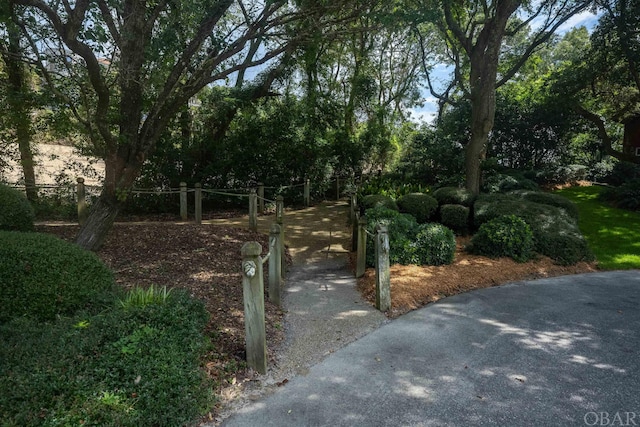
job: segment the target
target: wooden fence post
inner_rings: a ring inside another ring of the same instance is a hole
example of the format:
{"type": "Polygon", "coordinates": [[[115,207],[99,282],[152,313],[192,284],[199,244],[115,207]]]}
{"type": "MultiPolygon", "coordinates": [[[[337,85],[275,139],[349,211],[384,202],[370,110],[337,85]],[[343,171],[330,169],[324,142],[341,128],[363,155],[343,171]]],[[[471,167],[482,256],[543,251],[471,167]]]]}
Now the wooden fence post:
{"type": "Polygon", "coordinates": [[[257,195],[255,189],[251,189],[249,197],[249,229],[256,232],[258,227],[257,222],[257,195]]]}
{"type": "Polygon", "coordinates": [[[280,281],[282,274],[281,272],[282,252],[280,241],[281,226],[276,223],[272,223],[270,230],[269,250],[270,254],[269,261],[269,299],[280,308],[281,305],[280,281]]]}
{"type": "Polygon", "coordinates": [[[202,191],[201,184],[196,182],[195,187],[195,193],[194,191],[195,199],[195,220],[196,224],[201,224],[202,222],[202,191]]]}
{"type": "Polygon", "coordinates": [[[376,308],[383,312],[389,311],[391,307],[389,259],[389,251],[390,247],[387,226],[379,224],[376,227],[376,242],[375,246],[376,264],[376,308]]]}
{"type": "Polygon", "coordinates": [[[337,175],[336,178],[336,200],[340,200],[340,179],[337,175]]]}
{"type": "Polygon", "coordinates": [[[187,185],[185,182],[181,182],[180,185],[180,214],[182,221],[186,221],[188,217],[187,214],[187,185]]]}
{"type": "Polygon", "coordinates": [[[248,366],[262,374],[265,374],[267,369],[267,358],[263,282],[262,261],[260,257],[262,250],[261,244],[255,242],[246,242],[241,249],[242,259],[243,291],[244,306],[246,343],[246,354],[248,366]]]}
{"type": "Polygon", "coordinates": [[[264,184],[260,182],[259,184],[258,182],[258,212],[261,214],[265,213],[264,212],[264,199],[265,195],[264,190],[264,184]]]}
{"type": "Polygon", "coordinates": [[[84,182],[86,181],[81,177],[77,177],[77,205],[78,221],[80,225],[83,225],[86,221],[88,214],[87,206],[86,201],[86,188],[84,182]]]}
{"type": "Polygon", "coordinates": [[[366,228],[367,222],[366,217],[361,217],[358,221],[358,234],[357,251],[356,274],[356,278],[362,277],[364,275],[366,267],[366,247],[367,239],[366,228]]]}
{"type": "Polygon", "coordinates": [[[304,203],[305,207],[309,207],[310,205],[310,180],[306,177],[304,184],[304,203]]]}
{"type": "Polygon", "coordinates": [[[281,276],[283,279],[286,270],[285,243],[284,215],[284,204],[282,196],[276,196],[276,222],[280,227],[280,236],[281,258],[281,276]]]}

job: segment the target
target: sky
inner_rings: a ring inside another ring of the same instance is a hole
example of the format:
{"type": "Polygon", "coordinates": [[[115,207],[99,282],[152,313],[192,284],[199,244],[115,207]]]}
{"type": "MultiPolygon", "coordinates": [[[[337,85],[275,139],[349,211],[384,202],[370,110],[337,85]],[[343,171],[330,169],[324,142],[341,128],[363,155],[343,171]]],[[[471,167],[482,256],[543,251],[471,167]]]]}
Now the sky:
{"type": "MultiPolygon", "coordinates": [[[[410,110],[411,116],[411,120],[417,123],[433,123],[437,114],[437,99],[430,94],[427,88],[422,88],[422,100],[423,106],[416,108],[410,110]]],[[[572,17],[558,29],[558,34],[562,35],[571,29],[576,27],[585,26],[590,32],[597,23],[598,16],[588,11],[585,11],[572,17]]],[[[442,86],[447,82],[450,77],[452,67],[443,64],[435,67],[432,76],[432,80],[437,88],[439,81],[442,86]]]]}

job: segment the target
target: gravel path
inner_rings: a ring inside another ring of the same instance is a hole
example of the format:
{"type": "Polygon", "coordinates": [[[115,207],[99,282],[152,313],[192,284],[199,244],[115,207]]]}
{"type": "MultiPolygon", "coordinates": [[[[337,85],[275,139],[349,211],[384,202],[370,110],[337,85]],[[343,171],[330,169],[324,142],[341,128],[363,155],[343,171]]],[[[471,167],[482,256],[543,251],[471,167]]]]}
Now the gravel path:
{"type": "MultiPolygon", "coordinates": [[[[295,376],[308,374],[310,368],[338,349],[380,327],[386,320],[385,316],[363,301],[356,288],[356,281],[348,265],[347,256],[350,244],[350,234],[347,222],[348,206],[345,201],[324,203],[318,206],[298,211],[287,211],[285,215],[285,239],[293,258],[294,264],[287,273],[283,296],[283,307],[286,311],[284,328],[286,339],[281,348],[277,350],[277,359],[269,364],[269,370],[266,375],[255,377],[227,396],[223,396],[227,408],[216,423],[243,407],[271,393],[295,376]]],[[[234,220],[213,220],[210,222],[230,225],[244,225],[246,218],[234,220]]],[[[259,229],[266,232],[273,217],[260,217],[259,229]]]]}

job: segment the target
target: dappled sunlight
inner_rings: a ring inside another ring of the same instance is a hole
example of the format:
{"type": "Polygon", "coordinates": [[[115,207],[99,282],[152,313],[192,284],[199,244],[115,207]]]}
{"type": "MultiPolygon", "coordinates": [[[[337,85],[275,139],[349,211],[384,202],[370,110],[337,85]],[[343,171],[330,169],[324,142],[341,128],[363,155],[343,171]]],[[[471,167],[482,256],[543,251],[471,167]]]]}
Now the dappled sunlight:
{"type": "Polygon", "coordinates": [[[342,320],[346,320],[350,318],[357,317],[364,317],[368,316],[370,312],[365,310],[348,310],[350,311],[343,312],[334,317],[334,319],[342,320]]]}
{"type": "Polygon", "coordinates": [[[584,356],[578,355],[572,355],[569,361],[573,363],[585,365],[589,365],[599,369],[610,370],[616,373],[620,374],[624,374],[628,371],[625,369],[619,368],[609,364],[599,363],[595,360],[584,356]]]}

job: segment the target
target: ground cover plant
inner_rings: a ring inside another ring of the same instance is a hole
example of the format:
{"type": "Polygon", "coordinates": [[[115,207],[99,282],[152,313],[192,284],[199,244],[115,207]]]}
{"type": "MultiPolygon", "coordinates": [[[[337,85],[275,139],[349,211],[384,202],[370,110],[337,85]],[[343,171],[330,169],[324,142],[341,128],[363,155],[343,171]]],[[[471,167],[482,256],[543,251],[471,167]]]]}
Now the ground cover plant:
{"type": "Polygon", "coordinates": [[[183,292],[174,292],[161,302],[154,300],[134,305],[116,305],[98,314],[79,313],[70,317],[63,317],[54,322],[42,323],[26,318],[17,318],[0,326],[0,390],[0,426],[20,426],[115,425],[119,426],[162,425],[184,425],[192,422],[212,405],[212,395],[200,364],[200,358],[208,349],[208,341],[203,334],[208,318],[204,305],[183,292]]]}
{"type": "Polygon", "coordinates": [[[598,195],[603,191],[603,187],[597,186],[582,186],[559,190],[555,192],[575,202],[579,212],[579,225],[598,261],[598,268],[605,270],[630,269],[640,268],[640,213],[625,210],[613,207],[605,202],[598,199],[598,195]]]}

